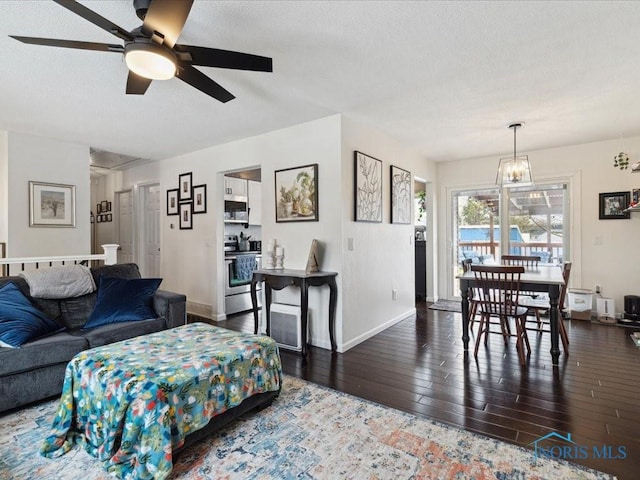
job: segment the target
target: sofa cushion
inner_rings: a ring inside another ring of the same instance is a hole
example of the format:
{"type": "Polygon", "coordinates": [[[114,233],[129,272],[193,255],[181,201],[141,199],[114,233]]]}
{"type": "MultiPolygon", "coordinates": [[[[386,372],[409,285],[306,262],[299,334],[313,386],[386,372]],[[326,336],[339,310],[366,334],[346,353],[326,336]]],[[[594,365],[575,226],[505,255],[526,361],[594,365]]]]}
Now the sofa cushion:
{"type": "Polygon", "coordinates": [[[101,276],[99,284],[96,305],[83,329],[88,329],[109,324],[148,319],[157,317],[153,308],[153,297],[163,279],[146,278],[128,279],[107,277],[101,276]]]}
{"type": "Polygon", "coordinates": [[[74,355],[83,350],[89,348],[88,341],[81,337],[72,335],[66,332],[60,332],[25,343],[20,349],[4,348],[0,348],[0,377],[16,374],[60,363],[67,363],[74,355]]]}
{"type": "Polygon", "coordinates": [[[61,326],[34,307],[14,283],[9,283],[0,287],[0,346],[16,348],[33,339],[50,334],[61,329],[61,326]]]}
{"type": "Polygon", "coordinates": [[[106,325],[88,330],[80,330],[69,333],[80,336],[86,340],[91,348],[109,344],[142,335],[158,332],[167,328],[165,319],[162,317],[145,320],[119,323],[106,325]]]}
{"type": "Polygon", "coordinates": [[[61,314],[58,300],[44,299],[35,299],[30,296],[30,291],[29,286],[23,278],[18,276],[11,276],[9,277],[4,277],[0,278],[0,287],[9,283],[14,283],[23,294],[29,299],[33,306],[34,306],[45,314],[49,318],[58,321],[61,314]]]}
{"type": "Polygon", "coordinates": [[[60,302],[61,317],[60,320],[65,327],[71,330],[78,329],[84,326],[94,308],[96,303],[97,293],[94,292],[89,294],[74,298],[62,300],[60,302]]]}
{"type": "Polygon", "coordinates": [[[132,279],[141,277],[137,264],[131,263],[123,264],[105,265],[91,268],[91,272],[94,279],[95,284],[99,289],[100,277],[121,278],[132,279]]]}

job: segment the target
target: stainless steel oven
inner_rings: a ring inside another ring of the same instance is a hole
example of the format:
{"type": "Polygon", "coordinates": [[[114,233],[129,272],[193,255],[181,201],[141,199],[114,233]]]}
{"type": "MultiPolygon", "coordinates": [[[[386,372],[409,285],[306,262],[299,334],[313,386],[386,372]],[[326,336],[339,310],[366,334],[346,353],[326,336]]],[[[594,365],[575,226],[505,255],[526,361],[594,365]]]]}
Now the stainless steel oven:
{"type": "MultiPolygon", "coordinates": [[[[225,273],[224,277],[225,285],[225,313],[230,314],[250,310],[252,306],[250,294],[251,280],[251,276],[246,274],[246,264],[245,267],[245,274],[238,274],[243,269],[239,267],[240,263],[248,261],[249,255],[237,254],[233,254],[225,256],[225,273]]],[[[255,269],[261,268],[261,255],[251,255],[255,260],[255,269]]],[[[259,306],[261,306],[261,293],[258,297],[259,306]]],[[[261,290],[261,284],[258,284],[257,290],[261,290]]]]}

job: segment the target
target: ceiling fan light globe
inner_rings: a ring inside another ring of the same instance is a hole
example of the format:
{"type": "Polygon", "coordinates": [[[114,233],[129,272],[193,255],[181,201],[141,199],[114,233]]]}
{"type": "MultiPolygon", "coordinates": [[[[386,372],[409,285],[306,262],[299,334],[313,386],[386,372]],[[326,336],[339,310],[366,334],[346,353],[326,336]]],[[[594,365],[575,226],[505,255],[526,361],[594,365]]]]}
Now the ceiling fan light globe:
{"type": "Polygon", "coordinates": [[[125,46],[125,61],[129,70],[138,75],[153,80],[165,80],[173,78],[176,72],[176,58],[172,51],[159,45],[151,43],[133,43],[125,46]]]}

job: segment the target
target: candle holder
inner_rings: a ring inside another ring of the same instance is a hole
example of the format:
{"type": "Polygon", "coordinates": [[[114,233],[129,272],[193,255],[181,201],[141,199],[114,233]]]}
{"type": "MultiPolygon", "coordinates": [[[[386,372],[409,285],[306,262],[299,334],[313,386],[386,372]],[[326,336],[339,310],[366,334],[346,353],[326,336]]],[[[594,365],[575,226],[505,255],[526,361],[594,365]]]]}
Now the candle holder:
{"type": "Polygon", "coordinates": [[[275,255],[275,269],[284,269],[283,263],[284,255],[282,254],[280,255],[275,255]]]}

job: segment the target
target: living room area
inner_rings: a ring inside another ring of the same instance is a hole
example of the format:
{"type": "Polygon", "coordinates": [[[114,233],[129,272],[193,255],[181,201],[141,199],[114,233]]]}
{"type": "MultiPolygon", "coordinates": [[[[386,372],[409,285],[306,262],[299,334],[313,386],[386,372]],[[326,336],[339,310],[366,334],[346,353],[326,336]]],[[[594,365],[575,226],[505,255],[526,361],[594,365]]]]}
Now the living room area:
{"type": "MultiPolygon", "coordinates": [[[[637,468],[640,382],[635,370],[638,350],[629,335],[637,328],[566,319],[571,351],[552,364],[550,335],[529,334],[532,352],[525,367],[518,365],[516,347],[493,338],[476,360],[464,350],[461,312],[429,309],[438,299],[460,304],[461,193],[483,199],[491,191],[494,227],[512,222],[506,210],[524,205],[517,197],[561,189],[562,227],[542,231],[561,246],[549,254],[552,264],[573,263],[568,288],[600,291],[592,297],[612,300],[614,320],[624,319],[626,297],[640,295],[637,249],[633,248],[640,214],[625,211],[640,188],[634,166],[640,161],[635,55],[640,39],[631,27],[617,37],[603,33],[638,19],[640,8],[626,2],[534,3],[296,2],[282,3],[204,2],[195,0],[179,42],[273,57],[273,72],[202,67],[202,72],[237,96],[224,104],[178,78],[153,82],[144,95],[124,95],[128,69],[120,55],[20,44],[9,34],[123,43],[55,2],[4,2],[0,43],[13,60],[1,67],[0,162],[0,238],[8,258],[100,253],[102,243],[118,244],[130,220],[132,248],[119,250],[118,263],[137,263],[142,277],[162,277],[161,289],[185,296],[186,327],[199,322],[253,335],[252,311],[227,312],[228,257],[224,246],[229,233],[261,241],[252,256],[279,247],[285,269],[306,269],[312,240],[320,243],[319,269],[336,274],[335,353],[326,319],[330,317],[329,288],[309,288],[308,357],[281,347],[283,388],[273,405],[231,426],[182,452],[173,466],[175,478],[193,478],[220,460],[219,476],[278,478],[279,468],[317,478],[336,478],[344,467],[348,474],[403,478],[439,478],[458,468],[464,478],[473,478],[475,468],[508,478],[537,475],[543,478],[584,475],[588,478],[630,478],[637,468]],[[228,174],[260,170],[260,220],[230,226],[225,221],[228,174]],[[37,203],[30,187],[33,182],[73,189],[74,223],[63,228],[29,224],[37,203]],[[414,179],[424,179],[425,298],[416,299],[414,179]],[[510,189],[495,184],[500,159],[527,155],[535,183],[510,189]],[[380,183],[371,187],[379,213],[363,215],[365,173],[357,155],[364,154],[380,183]],[[408,174],[410,221],[398,221],[396,174],[408,174]],[[99,170],[89,162],[95,149],[128,156],[135,161],[99,170]],[[284,212],[283,177],[311,209],[284,212]],[[628,201],[614,215],[605,210],[605,197],[628,201]],[[273,457],[249,449],[243,438],[273,448],[273,457]],[[537,440],[555,433],[558,437],[542,440],[549,458],[538,457],[537,440]],[[153,236],[157,255],[150,260],[143,245],[153,236]],[[313,188],[292,174],[313,171],[313,188]],[[351,442],[340,424],[365,433],[351,442]],[[522,45],[505,45],[509,34],[526,36],[522,45]],[[278,423],[273,439],[253,435],[278,423]],[[146,205],[149,191],[157,196],[153,216],[146,205]],[[522,122],[516,140],[508,124],[522,122]],[[465,465],[464,446],[473,452],[473,461],[465,465]],[[285,423],[271,415],[309,420],[285,423]],[[577,448],[577,455],[550,446],[577,448]],[[249,28],[253,34],[238,36],[239,28],[249,28]],[[299,449],[289,438],[305,438],[299,449]],[[366,422],[351,413],[365,411],[366,422]],[[394,431],[385,433],[386,417],[394,431]],[[622,153],[627,164],[614,163],[622,153]]],[[[76,473],[86,467],[96,479],[106,474],[92,459],[25,457],[15,445],[18,438],[40,446],[55,414],[55,399],[0,414],[0,425],[13,433],[0,449],[11,461],[0,460],[0,471],[21,463],[54,472],[56,460],[76,473]]],[[[127,30],[140,25],[130,2],[81,2],[127,30]]],[[[273,302],[300,307],[301,290],[289,287],[274,292],[273,302]]],[[[499,251],[510,249],[509,239],[499,235],[488,242],[499,251]]],[[[8,478],[31,478],[25,467],[8,478]]],[[[544,206],[554,201],[542,193],[538,203],[544,206]]],[[[528,244],[544,243],[530,234],[528,244]]]]}

